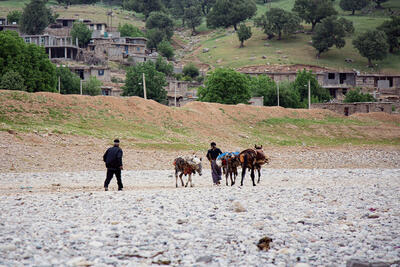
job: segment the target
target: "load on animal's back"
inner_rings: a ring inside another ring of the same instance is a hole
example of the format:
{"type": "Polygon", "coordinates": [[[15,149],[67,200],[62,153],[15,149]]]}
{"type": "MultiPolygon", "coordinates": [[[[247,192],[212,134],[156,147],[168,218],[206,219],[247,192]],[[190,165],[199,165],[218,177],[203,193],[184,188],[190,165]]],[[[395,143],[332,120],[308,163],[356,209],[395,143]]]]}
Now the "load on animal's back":
{"type": "Polygon", "coordinates": [[[236,178],[238,174],[237,169],[240,165],[241,164],[239,160],[239,152],[226,152],[218,156],[217,161],[217,165],[223,168],[223,172],[226,176],[226,184],[228,187],[228,177],[230,177],[232,187],[235,184],[236,178]]]}
{"type": "Polygon", "coordinates": [[[260,182],[261,172],[261,166],[265,164],[265,163],[269,164],[269,159],[266,155],[263,150],[262,145],[260,146],[255,145],[254,149],[247,149],[243,151],[239,154],[239,159],[241,163],[242,167],[242,175],[241,184],[243,187],[243,182],[245,174],[247,169],[251,170],[251,177],[253,182],[253,186],[255,186],[256,185],[254,179],[255,179],[254,174],[254,169],[257,169],[258,173],[258,183],[260,182]]]}
{"type": "Polygon", "coordinates": [[[197,157],[194,154],[193,156],[183,157],[179,157],[175,159],[173,163],[175,167],[176,187],[178,187],[178,172],[179,174],[180,172],[179,177],[183,186],[187,187],[190,181],[190,186],[193,187],[192,178],[192,173],[193,175],[197,173],[201,176],[202,174],[202,159],[197,157]],[[188,179],[185,186],[182,177],[183,175],[187,176],[188,174],[188,179]]]}

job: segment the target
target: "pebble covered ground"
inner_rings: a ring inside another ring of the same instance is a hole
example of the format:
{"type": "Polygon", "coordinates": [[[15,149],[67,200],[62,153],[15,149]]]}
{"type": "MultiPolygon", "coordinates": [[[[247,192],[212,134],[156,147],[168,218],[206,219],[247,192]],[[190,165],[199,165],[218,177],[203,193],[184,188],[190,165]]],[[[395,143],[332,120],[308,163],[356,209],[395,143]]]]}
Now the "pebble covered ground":
{"type": "Polygon", "coordinates": [[[400,259],[400,169],[264,169],[260,185],[252,187],[250,178],[246,177],[244,187],[211,186],[210,170],[204,170],[203,176],[194,176],[194,188],[176,188],[172,171],[123,171],[124,192],[116,192],[116,182],[113,178],[111,190],[105,193],[102,188],[105,172],[9,173],[0,174],[0,265],[9,266],[29,265],[34,266],[132,266],[158,264],[193,266],[344,266],[349,259],[389,262],[395,267],[400,259]],[[271,248],[267,251],[260,251],[257,246],[258,241],[265,236],[272,238],[271,248]]]}

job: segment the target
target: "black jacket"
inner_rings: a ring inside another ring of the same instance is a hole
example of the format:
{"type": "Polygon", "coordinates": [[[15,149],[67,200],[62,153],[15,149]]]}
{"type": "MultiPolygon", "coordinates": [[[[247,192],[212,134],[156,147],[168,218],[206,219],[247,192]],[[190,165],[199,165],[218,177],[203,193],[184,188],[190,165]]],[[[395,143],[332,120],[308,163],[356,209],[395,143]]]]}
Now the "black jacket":
{"type": "Polygon", "coordinates": [[[121,148],[117,146],[115,146],[110,148],[104,153],[103,159],[106,164],[107,169],[120,169],[121,166],[123,166],[122,161],[123,152],[121,148]]]}
{"type": "Polygon", "coordinates": [[[214,148],[216,149],[212,149],[208,150],[207,155],[206,154],[207,159],[212,160],[216,160],[219,155],[223,153],[222,152],[219,148],[214,148]]]}

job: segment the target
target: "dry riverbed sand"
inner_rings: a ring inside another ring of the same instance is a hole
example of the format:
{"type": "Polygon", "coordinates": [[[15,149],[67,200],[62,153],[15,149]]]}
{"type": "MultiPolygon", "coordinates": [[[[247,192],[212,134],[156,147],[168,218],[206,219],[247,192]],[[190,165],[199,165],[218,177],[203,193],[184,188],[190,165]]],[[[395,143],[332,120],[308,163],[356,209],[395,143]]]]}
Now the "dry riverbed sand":
{"type": "Polygon", "coordinates": [[[400,258],[400,168],[374,168],[370,169],[263,169],[261,183],[254,188],[250,180],[247,176],[243,187],[211,186],[211,177],[207,169],[202,176],[194,176],[195,188],[175,188],[175,179],[172,171],[123,171],[124,191],[116,192],[116,180],[112,181],[111,192],[101,191],[105,171],[29,173],[0,173],[0,265],[11,266],[27,265],[36,266],[134,266],[155,264],[211,266],[322,266],[345,266],[348,260],[353,259],[396,263],[400,258]],[[265,236],[272,238],[271,249],[267,251],[260,251],[255,244],[265,236]]]}

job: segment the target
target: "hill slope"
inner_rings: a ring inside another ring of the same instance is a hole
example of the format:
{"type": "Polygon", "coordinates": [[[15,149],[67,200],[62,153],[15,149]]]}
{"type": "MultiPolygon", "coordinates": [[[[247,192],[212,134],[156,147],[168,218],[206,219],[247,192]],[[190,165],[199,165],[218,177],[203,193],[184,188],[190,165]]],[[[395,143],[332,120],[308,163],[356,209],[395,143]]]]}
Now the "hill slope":
{"type": "Polygon", "coordinates": [[[152,101],[136,97],[122,98],[99,96],[95,97],[74,95],[62,95],[50,93],[29,93],[10,91],[0,91],[0,131],[32,132],[92,137],[99,139],[111,139],[117,136],[126,140],[130,146],[141,148],[152,148],[182,150],[205,149],[210,141],[214,140],[232,149],[248,146],[257,143],[274,146],[289,145],[309,145],[316,146],[377,144],[400,145],[400,116],[383,114],[379,116],[370,114],[347,117],[325,110],[286,109],[279,107],[258,107],[243,105],[226,105],[210,103],[193,102],[182,108],[171,108],[152,101]]]}

